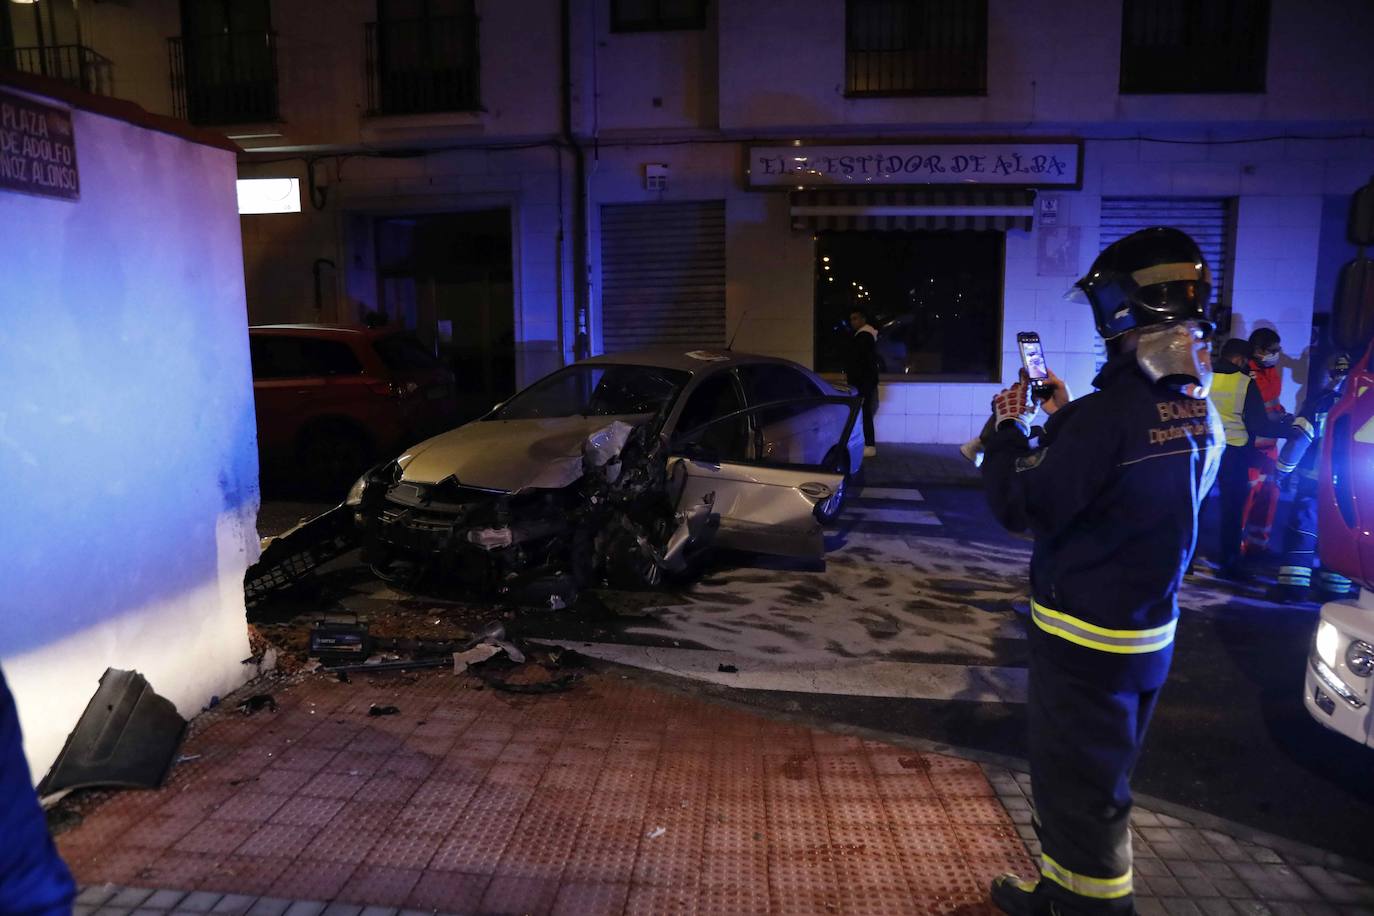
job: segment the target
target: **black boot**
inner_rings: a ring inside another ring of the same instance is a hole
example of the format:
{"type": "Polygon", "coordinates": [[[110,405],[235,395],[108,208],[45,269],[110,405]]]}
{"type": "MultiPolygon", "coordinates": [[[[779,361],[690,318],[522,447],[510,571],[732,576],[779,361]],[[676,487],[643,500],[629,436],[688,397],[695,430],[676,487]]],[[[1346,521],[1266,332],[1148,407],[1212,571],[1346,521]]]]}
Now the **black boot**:
{"type": "Polygon", "coordinates": [[[990,890],[991,902],[1004,913],[1014,916],[1034,916],[1051,912],[1048,903],[1039,892],[1038,882],[1027,881],[1012,873],[1003,873],[992,880],[990,890]]]}

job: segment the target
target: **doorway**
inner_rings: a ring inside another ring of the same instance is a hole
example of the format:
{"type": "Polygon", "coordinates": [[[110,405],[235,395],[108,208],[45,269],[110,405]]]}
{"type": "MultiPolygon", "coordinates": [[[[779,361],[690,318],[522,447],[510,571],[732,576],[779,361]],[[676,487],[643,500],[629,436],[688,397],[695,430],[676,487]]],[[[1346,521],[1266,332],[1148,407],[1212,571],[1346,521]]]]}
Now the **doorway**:
{"type": "Polygon", "coordinates": [[[481,415],[515,392],[515,333],[510,211],[505,208],[457,213],[378,217],[376,227],[379,309],[388,324],[410,329],[452,369],[457,381],[460,416],[463,422],[481,415]]]}

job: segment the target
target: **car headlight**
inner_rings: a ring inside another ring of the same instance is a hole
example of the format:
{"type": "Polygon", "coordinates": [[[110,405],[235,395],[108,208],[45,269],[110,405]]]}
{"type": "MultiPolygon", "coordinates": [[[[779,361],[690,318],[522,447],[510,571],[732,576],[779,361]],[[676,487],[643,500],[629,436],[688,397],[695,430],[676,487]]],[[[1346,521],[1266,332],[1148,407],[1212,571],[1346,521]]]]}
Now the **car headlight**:
{"type": "Polygon", "coordinates": [[[1315,650],[1319,659],[1330,668],[1334,670],[1336,663],[1336,656],[1340,635],[1336,627],[1323,619],[1319,624],[1316,634],[1315,643],[1315,650]]]}
{"type": "Polygon", "coordinates": [[[1348,647],[1345,655],[1347,668],[1352,673],[1362,678],[1370,676],[1374,671],[1374,645],[1361,640],[1354,640],[1348,647]]]}
{"type": "Polygon", "coordinates": [[[365,474],[356,481],[349,490],[344,502],[345,506],[354,507],[361,505],[363,495],[367,485],[370,472],[365,474]]]}

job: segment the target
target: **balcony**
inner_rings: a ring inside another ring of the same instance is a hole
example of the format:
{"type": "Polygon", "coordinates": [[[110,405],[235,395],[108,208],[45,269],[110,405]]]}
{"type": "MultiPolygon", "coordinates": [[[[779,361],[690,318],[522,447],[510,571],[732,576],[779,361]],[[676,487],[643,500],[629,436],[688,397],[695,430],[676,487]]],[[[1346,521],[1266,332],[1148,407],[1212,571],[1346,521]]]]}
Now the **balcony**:
{"type": "Polygon", "coordinates": [[[464,16],[405,20],[389,20],[367,23],[365,27],[369,116],[475,111],[480,109],[479,78],[478,18],[473,12],[464,16]]]}
{"type": "Polygon", "coordinates": [[[988,0],[846,0],[846,95],[850,97],[986,95],[988,0]]]}
{"type": "Polygon", "coordinates": [[[226,33],[203,36],[182,36],[168,39],[175,115],[199,125],[225,125],[269,122],[279,120],[276,36],[272,31],[226,33]]]}
{"type": "Polygon", "coordinates": [[[28,47],[0,47],[0,70],[11,70],[55,78],[88,92],[100,95],[111,95],[113,82],[111,61],[84,45],[56,45],[28,47]]]}

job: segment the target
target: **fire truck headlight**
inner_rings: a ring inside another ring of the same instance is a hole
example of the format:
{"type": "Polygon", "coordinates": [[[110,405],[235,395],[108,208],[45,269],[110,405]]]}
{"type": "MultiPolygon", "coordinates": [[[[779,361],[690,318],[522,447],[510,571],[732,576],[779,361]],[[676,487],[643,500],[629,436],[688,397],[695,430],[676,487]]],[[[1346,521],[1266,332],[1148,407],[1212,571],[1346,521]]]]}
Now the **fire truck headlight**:
{"type": "Polygon", "coordinates": [[[1318,658],[1329,668],[1334,670],[1336,665],[1336,656],[1340,638],[1340,634],[1336,627],[1324,620],[1319,623],[1315,639],[1315,648],[1318,658]]]}
{"type": "Polygon", "coordinates": [[[1355,640],[1348,647],[1346,653],[1346,664],[1349,671],[1353,674],[1362,678],[1369,677],[1374,671],[1374,645],[1360,640],[1355,640]]]}

